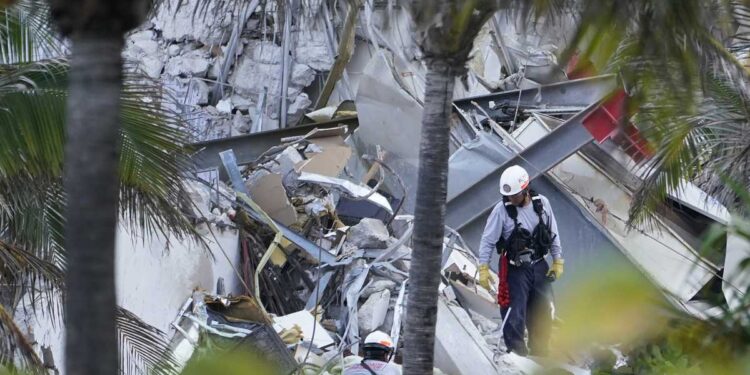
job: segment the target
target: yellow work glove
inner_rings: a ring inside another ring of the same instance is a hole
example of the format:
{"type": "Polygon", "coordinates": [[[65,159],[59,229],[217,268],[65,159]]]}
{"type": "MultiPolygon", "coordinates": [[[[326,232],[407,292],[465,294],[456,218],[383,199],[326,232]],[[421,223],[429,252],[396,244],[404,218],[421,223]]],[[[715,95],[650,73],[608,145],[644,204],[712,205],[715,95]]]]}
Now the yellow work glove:
{"type": "Polygon", "coordinates": [[[553,275],[555,279],[559,279],[562,275],[564,270],[564,260],[562,259],[554,259],[551,267],[547,273],[548,278],[549,277],[553,275]]]}
{"type": "Polygon", "coordinates": [[[490,279],[489,267],[488,264],[481,264],[479,267],[479,284],[484,288],[489,291],[490,291],[490,287],[489,283],[490,279]]]}

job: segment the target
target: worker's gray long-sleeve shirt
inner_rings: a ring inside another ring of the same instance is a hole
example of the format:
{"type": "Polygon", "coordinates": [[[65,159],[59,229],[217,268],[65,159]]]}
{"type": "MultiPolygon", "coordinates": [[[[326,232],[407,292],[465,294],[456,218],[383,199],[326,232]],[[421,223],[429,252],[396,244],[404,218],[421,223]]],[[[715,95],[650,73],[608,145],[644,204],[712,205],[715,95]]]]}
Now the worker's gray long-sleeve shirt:
{"type": "MultiPolygon", "coordinates": [[[[378,375],[400,375],[402,372],[400,368],[394,364],[375,360],[366,360],[366,364],[378,375]]],[[[360,363],[356,363],[348,367],[343,371],[342,375],[371,375],[373,374],[360,363]]]]}
{"type": "MultiPolygon", "coordinates": [[[[487,264],[491,258],[492,254],[496,249],[495,245],[500,237],[502,224],[502,235],[504,239],[510,235],[514,228],[514,223],[507,213],[503,202],[501,201],[495,206],[488,219],[481,240],[479,250],[479,259],[480,263],[487,264]]],[[[550,204],[546,197],[539,195],[543,203],[544,211],[542,218],[549,226],[554,237],[550,251],[554,259],[562,259],[562,254],[561,245],[556,220],[550,204]]],[[[518,213],[517,218],[520,226],[531,232],[538,224],[539,218],[533,208],[533,205],[530,200],[527,205],[523,207],[517,207],[518,213]]]]}

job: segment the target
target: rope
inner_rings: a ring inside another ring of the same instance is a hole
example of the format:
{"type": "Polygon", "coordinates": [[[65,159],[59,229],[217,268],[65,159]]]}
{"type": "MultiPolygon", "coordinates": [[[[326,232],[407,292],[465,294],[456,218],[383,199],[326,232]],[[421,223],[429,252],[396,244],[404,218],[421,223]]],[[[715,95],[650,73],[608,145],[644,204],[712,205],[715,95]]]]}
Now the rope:
{"type": "MultiPolygon", "coordinates": [[[[701,268],[736,290],[740,295],[744,296],[746,293],[719,274],[710,267],[702,262],[693,259],[683,254],[678,250],[674,248],[640,228],[633,228],[634,230],[658,243],[682,258],[692,263],[696,267],[701,268]]],[[[594,202],[596,201],[593,197],[587,197],[581,194],[569,186],[564,181],[560,180],[560,181],[565,188],[573,194],[587,201],[594,202]]],[[[607,211],[607,215],[627,225],[627,221],[617,215],[607,211]]],[[[697,255],[695,255],[700,259],[703,258],[697,255]]]]}

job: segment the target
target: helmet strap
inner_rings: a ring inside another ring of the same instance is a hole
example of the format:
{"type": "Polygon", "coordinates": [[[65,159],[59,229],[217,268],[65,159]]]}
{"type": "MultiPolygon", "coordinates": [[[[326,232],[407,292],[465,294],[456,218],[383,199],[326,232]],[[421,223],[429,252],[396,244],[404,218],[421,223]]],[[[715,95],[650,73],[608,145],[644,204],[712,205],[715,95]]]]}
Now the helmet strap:
{"type": "Polygon", "coordinates": [[[530,191],[528,187],[519,192],[523,194],[523,201],[516,207],[523,207],[527,205],[531,200],[530,191]]]}

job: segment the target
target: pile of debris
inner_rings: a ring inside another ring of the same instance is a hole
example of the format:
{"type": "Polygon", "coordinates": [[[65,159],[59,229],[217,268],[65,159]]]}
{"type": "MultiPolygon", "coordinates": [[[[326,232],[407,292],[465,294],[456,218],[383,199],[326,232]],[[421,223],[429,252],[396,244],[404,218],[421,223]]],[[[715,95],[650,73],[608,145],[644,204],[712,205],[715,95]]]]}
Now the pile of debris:
{"type": "MultiPolygon", "coordinates": [[[[250,346],[263,353],[286,373],[301,370],[311,373],[340,373],[348,363],[359,362],[360,343],[370,333],[377,330],[390,334],[396,347],[394,362],[401,363],[402,334],[411,252],[412,216],[398,214],[405,191],[388,191],[382,181],[393,171],[379,159],[366,156],[356,161],[372,164],[360,182],[346,176],[353,152],[346,139],[347,127],[312,131],[306,135],[285,140],[242,169],[237,166],[232,150],[224,151],[221,156],[233,190],[215,189],[213,193],[222,195],[227,203],[236,198],[233,207],[222,206],[209,216],[220,221],[227,216],[240,229],[241,275],[247,294],[240,297],[197,293],[188,299],[173,326],[178,330],[171,349],[186,362],[194,353],[194,346],[203,335],[218,340],[236,340],[243,343],[232,348],[250,346]]],[[[539,367],[533,361],[507,353],[500,339],[502,319],[493,295],[478,286],[476,259],[457,232],[447,228],[444,249],[436,345],[436,367],[443,372],[453,374],[486,374],[530,372],[539,367]]]]}
{"type": "Polygon", "coordinates": [[[196,141],[216,139],[279,128],[299,121],[315,99],[308,96],[307,88],[334,64],[335,50],[327,35],[334,26],[311,27],[303,15],[319,11],[316,7],[303,2],[295,12],[288,15],[294,19],[285,29],[283,8],[279,11],[277,2],[252,1],[241,5],[231,2],[213,2],[202,5],[199,0],[167,0],[157,7],[151,18],[128,36],[123,54],[129,68],[161,83],[164,88],[164,99],[188,123],[192,138],[196,141]],[[277,43],[282,38],[290,43],[277,43]],[[282,56],[290,56],[288,61],[282,56]]]}

